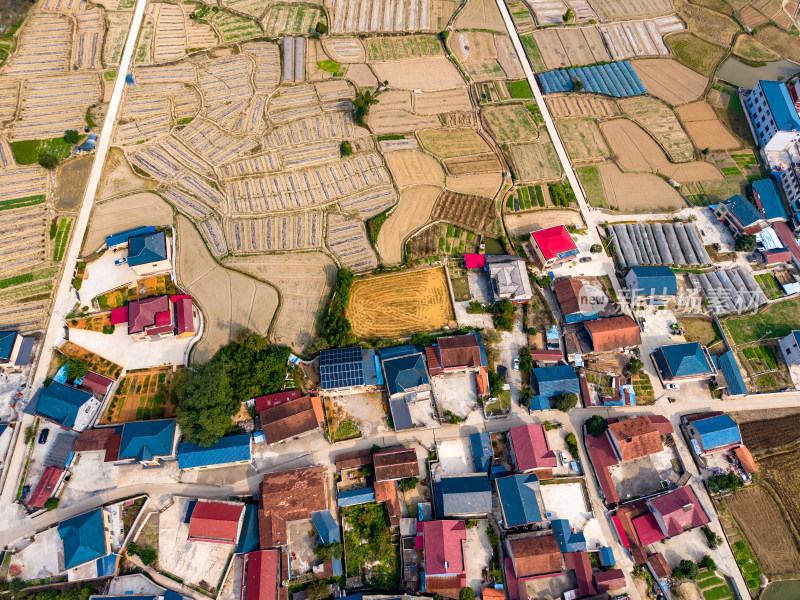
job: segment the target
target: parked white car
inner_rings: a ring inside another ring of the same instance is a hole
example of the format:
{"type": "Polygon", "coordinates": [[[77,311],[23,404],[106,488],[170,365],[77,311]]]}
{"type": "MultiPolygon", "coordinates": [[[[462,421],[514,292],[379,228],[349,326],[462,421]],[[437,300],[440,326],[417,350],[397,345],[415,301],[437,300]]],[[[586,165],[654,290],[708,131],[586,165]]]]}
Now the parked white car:
{"type": "Polygon", "coordinates": [[[678,384],[668,383],[664,387],[668,390],[679,390],[680,388],[680,386],[678,384]]]}

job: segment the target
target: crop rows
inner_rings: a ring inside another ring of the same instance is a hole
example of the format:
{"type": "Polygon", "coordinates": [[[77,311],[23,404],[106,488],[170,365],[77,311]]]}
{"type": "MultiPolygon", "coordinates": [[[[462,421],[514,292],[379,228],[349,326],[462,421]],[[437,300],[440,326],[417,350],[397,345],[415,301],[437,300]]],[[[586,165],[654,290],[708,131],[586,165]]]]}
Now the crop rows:
{"type": "Polygon", "coordinates": [[[59,220],[55,237],[53,241],[53,261],[60,262],[63,258],[69,238],[72,223],[72,219],[68,218],[63,218],[59,220]]]}
{"type": "Polygon", "coordinates": [[[280,82],[280,58],[278,49],[276,44],[265,42],[249,42],[242,45],[242,50],[255,58],[256,65],[254,75],[254,81],[257,92],[268,92],[277,88],[280,82]]]}
{"type": "Polygon", "coordinates": [[[85,114],[88,107],[100,97],[99,83],[95,75],[76,73],[68,73],[56,78],[44,78],[26,82],[22,91],[21,117],[14,125],[14,138],[19,139],[37,139],[61,137],[66,129],[82,129],[85,122],[85,114]]]}
{"type": "Polygon", "coordinates": [[[355,211],[361,219],[365,220],[373,217],[387,210],[397,202],[397,195],[394,188],[388,187],[386,188],[371,188],[353,196],[340,200],[339,203],[343,211],[350,212],[355,211]]]}
{"type": "Polygon", "coordinates": [[[0,170],[0,200],[5,200],[30,196],[47,194],[48,185],[48,180],[46,172],[38,166],[25,166],[0,170]]]}
{"type": "Polygon", "coordinates": [[[137,67],[133,72],[135,80],[139,85],[144,84],[153,84],[174,83],[182,85],[185,83],[194,82],[197,76],[197,70],[195,65],[187,62],[154,67],[137,67]]]}
{"type": "Polygon", "coordinates": [[[63,15],[44,14],[40,13],[30,17],[21,40],[19,47],[9,60],[5,68],[5,75],[37,76],[62,74],[67,70],[71,44],[71,27],[69,22],[63,15]]]}
{"type": "Polygon", "coordinates": [[[234,253],[242,253],[291,250],[317,248],[321,245],[322,223],[322,213],[318,211],[306,211],[260,218],[256,219],[230,219],[226,221],[227,242],[234,253]]]}
{"type": "Polygon", "coordinates": [[[206,239],[210,241],[212,248],[212,252],[218,257],[227,254],[227,247],[224,235],[221,227],[216,219],[208,219],[201,224],[201,229],[205,234],[206,239]]]}
{"type": "Polygon", "coordinates": [[[455,224],[465,229],[477,232],[487,232],[491,226],[495,216],[493,200],[486,198],[457,193],[446,190],[438,199],[430,220],[440,220],[455,224]]]}
{"type": "Polygon", "coordinates": [[[328,248],[336,255],[343,266],[357,272],[369,271],[377,267],[377,260],[371,248],[363,223],[356,219],[348,218],[338,214],[329,214],[326,241],[328,248]]]}
{"type": "Polygon", "coordinates": [[[331,31],[335,33],[394,31],[402,32],[407,31],[430,30],[437,26],[432,17],[432,0],[334,0],[332,10],[332,20],[331,31]]]}
{"type": "Polygon", "coordinates": [[[171,124],[170,118],[166,112],[162,112],[138,120],[120,124],[115,131],[115,143],[122,145],[134,144],[157,136],[158,135],[169,131],[171,124]]]}
{"type": "Polygon", "coordinates": [[[0,80],[0,121],[7,121],[12,120],[16,111],[20,87],[20,82],[9,79],[0,80]]]}
{"type": "Polygon", "coordinates": [[[279,155],[275,151],[247,158],[238,159],[220,167],[220,171],[223,177],[230,178],[256,174],[266,172],[279,170],[281,166],[279,155]]]}
{"type": "Polygon", "coordinates": [[[164,62],[180,58],[184,55],[186,47],[186,32],[184,14],[180,6],[166,3],[155,4],[157,8],[157,23],[155,31],[153,58],[155,62],[164,62]]]}
{"type": "Polygon", "coordinates": [[[79,68],[87,68],[92,69],[102,67],[101,62],[100,53],[102,49],[102,44],[104,25],[102,14],[100,10],[96,9],[91,9],[84,12],[79,13],[77,17],[77,46],[74,53],[75,61],[75,65],[79,68]]]}
{"type": "Polygon", "coordinates": [[[201,69],[198,77],[198,81],[207,105],[229,102],[241,99],[248,99],[253,92],[250,81],[252,62],[247,56],[238,56],[206,61],[199,63],[201,69]]]}
{"type": "Polygon", "coordinates": [[[209,184],[206,180],[202,179],[193,173],[187,171],[180,174],[177,178],[178,183],[181,184],[184,189],[188,190],[207,204],[213,206],[222,211],[226,203],[225,200],[216,189],[209,184]]]}
{"type": "Polygon", "coordinates": [[[234,138],[211,123],[200,119],[195,119],[182,131],[176,135],[192,150],[212,164],[220,164],[228,162],[237,156],[245,153],[250,150],[257,144],[254,140],[234,138]]]}
{"type": "Polygon", "coordinates": [[[172,187],[162,192],[163,197],[177,208],[179,211],[199,220],[207,218],[211,213],[210,209],[192,195],[176,187],[172,187]]]}

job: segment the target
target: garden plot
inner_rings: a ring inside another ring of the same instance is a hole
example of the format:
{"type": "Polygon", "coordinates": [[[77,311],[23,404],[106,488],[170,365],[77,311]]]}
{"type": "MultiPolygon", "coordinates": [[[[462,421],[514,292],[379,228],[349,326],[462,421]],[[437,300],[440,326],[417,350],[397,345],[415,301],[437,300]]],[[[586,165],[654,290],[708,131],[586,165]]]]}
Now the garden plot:
{"type": "Polygon", "coordinates": [[[264,255],[255,257],[234,257],[225,260],[224,266],[241,271],[277,287],[280,292],[282,304],[277,316],[272,337],[276,343],[303,350],[317,337],[318,323],[325,314],[327,297],[336,280],[336,265],[329,257],[321,252],[305,252],[303,253],[264,255]]]}
{"type": "Polygon", "coordinates": [[[387,265],[393,265],[400,264],[403,260],[403,248],[406,238],[412,233],[427,223],[434,205],[441,191],[440,187],[429,185],[413,185],[415,186],[401,190],[399,202],[384,223],[379,232],[376,246],[383,263],[387,265]]]}
{"type": "Polygon", "coordinates": [[[340,63],[362,63],[366,61],[366,52],[363,44],[359,38],[325,38],[322,42],[323,48],[326,54],[333,60],[340,63]]]}
{"type": "Polygon", "coordinates": [[[620,112],[616,102],[603,97],[587,96],[583,95],[577,96],[573,95],[557,96],[548,94],[546,98],[546,102],[551,113],[554,118],[590,118],[599,119],[616,116],[620,112]]]}
{"type": "Polygon", "coordinates": [[[785,58],[794,62],[800,62],[800,48],[798,48],[797,39],[792,35],[775,27],[769,25],[760,29],[755,36],[757,40],[766,46],[771,50],[785,58]]]}
{"type": "Polygon", "coordinates": [[[205,317],[204,335],[193,351],[193,359],[202,362],[209,360],[219,348],[234,339],[242,328],[247,328],[264,336],[268,335],[270,324],[279,304],[278,294],[273,287],[241,274],[219,266],[210,255],[200,235],[187,218],[179,216],[177,220],[177,246],[176,273],[180,287],[190,293],[205,317]]]}
{"type": "Polygon", "coordinates": [[[304,3],[285,5],[278,4],[271,6],[262,22],[266,35],[272,37],[284,35],[307,35],[313,33],[317,22],[324,21],[323,12],[319,7],[304,3]]]}
{"type": "Polygon", "coordinates": [[[94,69],[102,67],[100,55],[102,50],[104,26],[103,14],[97,9],[89,9],[76,14],[77,27],[75,45],[73,53],[74,67],[81,69],[94,69]]]}
{"type": "Polygon", "coordinates": [[[567,9],[566,4],[560,0],[526,0],[531,9],[539,26],[554,25],[558,25],[563,24],[563,15],[567,9]]]}
{"type": "Polygon", "coordinates": [[[115,67],[119,64],[133,13],[127,12],[108,11],[105,16],[107,23],[107,28],[103,48],[103,64],[108,67],[115,67]]]}
{"type": "Polygon", "coordinates": [[[434,92],[429,92],[413,95],[413,109],[416,114],[423,115],[431,115],[445,113],[453,111],[470,111],[472,107],[468,91],[464,88],[457,88],[457,89],[434,92]]]}
{"type": "Polygon", "coordinates": [[[225,10],[219,10],[213,17],[211,22],[214,28],[224,43],[230,43],[243,40],[260,37],[264,35],[261,26],[254,20],[237,15],[225,10]]]}
{"type": "Polygon", "coordinates": [[[508,158],[517,180],[525,182],[550,181],[560,179],[562,171],[554,149],[546,132],[542,131],[539,139],[536,143],[522,144],[510,144],[503,147],[504,151],[508,158]]]}
{"type": "Polygon", "coordinates": [[[593,120],[580,119],[580,120],[557,121],[557,127],[562,141],[571,160],[576,163],[594,162],[604,159],[609,155],[609,151],[604,141],[597,123],[593,120]]]}
{"type": "Polygon", "coordinates": [[[327,0],[330,19],[330,32],[335,33],[429,31],[439,31],[447,25],[455,8],[455,3],[447,0],[357,0],[327,0]]]}
{"type": "Polygon", "coordinates": [[[77,73],[67,73],[55,78],[44,78],[28,81],[23,85],[20,116],[13,126],[13,139],[47,139],[63,136],[65,130],[71,129],[82,130],[85,124],[85,115],[89,106],[100,99],[100,87],[97,75],[77,73]]]}
{"type": "Polygon", "coordinates": [[[458,176],[478,173],[493,172],[501,172],[501,166],[497,156],[493,153],[470,155],[465,157],[453,158],[444,160],[443,163],[448,174],[452,176],[458,176]]]}
{"type": "Polygon", "coordinates": [[[492,233],[496,214],[493,201],[487,198],[458,193],[446,190],[439,196],[431,216],[432,221],[445,221],[471,231],[482,233],[492,233]]]}
{"type": "Polygon", "coordinates": [[[666,15],[675,11],[671,0],[627,0],[623,3],[618,0],[594,0],[593,5],[601,21],[626,20],[666,15]]]}
{"type": "Polygon", "coordinates": [[[185,54],[186,44],[186,31],[183,11],[181,6],[164,3],[153,3],[153,18],[156,23],[155,28],[153,55],[154,62],[165,62],[179,59],[185,54]]]}
{"type": "Polygon", "coordinates": [[[177,138],[193,151],[213,165],[218,165],[229,161],[237,156],[253,149],[258,144],[253,140],[231,136],[212,123],[200,118],[196,118],[183,129],[176,134],[177,138]]]}
{"type": "MultiPolygon", "coordinates": [[[[17,107],[20,91],[21,82],[9,79],[0,80],[0,121],[11,121],[14,117],[17,107]]],[[[1,166],[8,166],[5,162],[1,166]]]]}
{"type": "Polygon", "coordinates": [[[132,111],[143,115],[138,118],[128,118],[121,116],[118,126],[115,131],[114,138],[115,143],[121,145],[137,144],[169,132],[172,124],[169,114],[170,110],[170,104],[168,98],[148,97],[144,96],[137,102],[126,102],[125,109],[122,115],[128,114],[132,111]]]}
{"type": "Polygon", "coordinates": [[[682,208],[687,205],[676,190],[666,182],[657,176],[647,173],[622,173],[615,164],[602,164],[598,168],[602,181],[604,193],[609,205],[623,212],[650,212],[667,211],[673,208],[682,208]]]}
{"type": "Polygon", "coordinates": [[[456,58],[464,67],[473,80],[478,81],[500,80],[507,78],[517,79],[524,75],[508,38],[481,31],[477,32],[455,32],[449,39],[449,44],[456,58]]]}
{"type": "Polygon", "coordinates": [[[408,90],[419,90],[426,91],[445,90],[464,86],[464,81],[455,66],[446,57],[429,57],[412,61],[394,62],[374,62],[372,65],[380,81],[389,81],[390,87],[408,90]]]}
{"type": "Polygon", "coordinates": [[[619,106],[625,114],[643,128],[658,141],[673,162],[685,162],[693,159],[694,153],[694,147],[671,109],[664,104],[654,99],[645,97],[637,97],[619,100],[619,106]]]}
{"type": "Polygon", "coordinates": [[[259,252],[313,249],[321,247],[322,227],[322,213],[318,211],[308,211],[304,212],[296,212],[256,219],[225,219],[226,238],[231,251],[238,254],[259,252]]]}
{"type": "Polygon", "coordinates": [[[134,173],[129,163],[120,149],[111,147],[100,181],[97,194],[98,201],[104,200],[120,194],[152,189],[156,187],[157,183],[151,180],[147,180],[134,173]]]}
{"type": "Polygon", "coordinates": [[[576,20],[581,21],[586,21],[597,20],[597,15],[587,0],[565,0],[574,13],[576,20]]]}
{"type": "Polygon", "coordinates": [[[384,61],[403,60],[444,55],[444,51],[438,38],[434,35],[412,35],[397,37],[370,37],[365,40],[366,52],[369,61],[384,61]]]}
{"type": "Polygon", "coordinates": [[[62,74],[68,72],[72,37],[72,29],[71,22],[65,16],[61,15],[39,13],[31,16],[24,25],[19,34],[19,45],[6,64],[3,71],[5,75],[15,75],[33,77],[62,74]]]}
{"type": "Polygon", "coordinates": [[[770,19],[758,11],[751,5],[747,3],[740,11],[740,18],[743,24],[750,29],[756,29],[769,23],[770,19]]]}
{"type": "Polygon", "coordinates": [[[717,11],[682,0],[676,0],[675,5],[677,10],[682,19],[686,22],[688,29],[698,37],[708,42],[726,47],[730,47],[734,37],[742,28],[731,18],[717,11]]]}
{"type": "Polygon", "coordinates": [[[249,100],[254,91],[251,85],[251,76],[254,65],[252,58],[246,55],[239,55],[198,61],[198,80],[206,105],[209,109],[220,103],[230,103],[249,100]]]}
{"type": "Polygon", "coordinates": [[[350,112],[333,112],[300,119],[274,129],[265,139],[265,143],[268,148],[280,148],[288,145],[321,142],[328,140],[341,140],[367,136],[369,131],[356,125],[350,112]]]}
{"type": "Polygon", "coordinates": [[[444,173],[440,163],[433,157],[419,150],[403,150],[386,154],[385,159],[388,167],[398,187],[422,184],[427,184],[439,186],[444,186],[444,173]]]}
{"type": "Polygon", "coordinates": [[[384,188],[369,188],[359,193],[339,201],[339,205],[343,212],[350,214],[353,213],[361,219],[366,220],[384,212],[396,204],[398,199],[397,194],[392,186],[384,188]]]}
{"type": "Polygon", "coordinates": [[[454,320],[454,315],[444,268],[413,271],[364,279],[353,283],[345,313],[352,325],[354,334],[361,337],[373,337],[392,338],[409,335],[413,333],[439,331],[454,320]]]}
{"type": "Polygon", "coordinates": [[[259,19],[263,14],[265,10],[265,3],[261,0],[224,0],[220,3],[227,8],[231,9],[235,12],[249,16],[255,19],[259,19]]]}
{"type": "Polygon", "coordinates": [[[153,14],[156,9],[153,4],[149,4],[146,8],[139,35],[139,39],[134,54],[133,60],[134,64],[152,64],[152,45],[155,28],[155,24],[153,14]]]}
{"type": "Polygon", "coordinates": [[[697,148],[716,150],[726,150],[738,148],[740,144],[736,138],[731,134],[717,118],[716,114],[710,104],[703,100],[680,107],[676,110],[689,135],[697,148]]]}
{"type": "Polygon", "coordinates": [[[500,189],[503,181],[503,175],[499,170],[494,172],[476,173],[472,173],[456,176],[450,175],[447,179],[446,186],[448,190],[465,194],[479,195],[491,198],[494,198],[500,189]]]}
{"type": "Polygon", "coordinates": [[[220,167],[219,170],[222,178],[232,178],[261,173],[280,170],[282,166],[278,152],[273,151],[260,154],[245,158],[237,159],[220,167]]]}
{"type": "Polygon", "coordinates": [[[186,34],[185,41],[185,52],[194,52],[201,49],[210,48],[217,45],[218,39],[212,27],[207,23],[190,17],[196,5],[186,3],[181,6],[186,34]]]}
{"type": "Polygon", "coordinates": [[[146,172],[156,179],[165,182],[178,175],[186,165],[191,165],[199,172],[209,172],[208,168],[196,168],[195,164],[201,167],[205,164],[199,159],[193,156],[183,144],[171,137],[167,137],[158,142],[140,147],[128,157],[132,165],[146,172]],[[182,149],[184,153],[180,153],[182,149]]]}
{"type": "Polygon", "coordinates": [[[593,27],[546,29],[537,30],[533,35],[535,41],[539,48],[546,67],[552,69],[577,65],[587,65],[611,60],[598,29],[593,27]]]}
{"type": "Polygon", "coordinates": [[[0,203],[0,209],[11,208],[12,202],[5,202],[15,200],[14,204],[30,204],[44,202],[49,192],[49,178],[47,172],[36,164],[29,166],[11,166],[0,170],[0,203]],[[31,199],[24,203],[19,199],[31,199]]]}
{"type": "Polygon", "coordinates": [[[366,231],[362,222],[356,219],[349,218],[338,214],[329,214],[328,219],[326,237],[326,246],[337,258],[341,266],[348,268],[357,273],[367,272],[377,267],[378,263],[369,241],[366,231]]]}
{"type": "Polygon", "coordinates": [[[159,66],[134,67],[133,74],[137,85],[175,83],[180,84],[194,82],[197,80],[197,67],[192,62],[182,62],[159,66]]]}
{"type": "Polygon", "coordinates": [[[483,138],[476,132],[470,129],[457,129],[451,130],[431,129],[421,131],[417,134],[421,144],[428,151],[441,158],[449,158],[489,152],[491,149],[483,138]]]}
{"type": "Polygon", "coordinates": [[[631,64],[650,94],[659,98],[671,105],[677,105],[696,100],[703,95],[708,84],[708,79],[702,75],[670,59],[650,59],[648,60],[634,60],[631,64]]]}
{"type": "Polygon", "coordinates": [[[411,132],[420,129],[440,127],[441,123],[438,117],[434,115],[416,115],[411,110],[411,93],[397,90],[382,94],[380,102],[370,110],[369,125],[374,132],[379,135],[411,132]]]}
{"type": "Polygon", "coordinates": [[[261,92],[270,92],[276,89],[280,83],[280,61],[279,50],[277,44],[266,42],[248,42],[241,44],[241,48],[244,53],[253,57],[256,64],[253,77],[256,91],[261,92]]]}
{"type": "Polygon", "coordinates": [[[674,15],[645,21],[618,23],[600,26],[598,27],[614,61],[628,58],[650,56],[669,56],[669,51],[663,40],[663,35],[684,30],[683,23],[674,15]]]}
{"type": "Polygon", "coordinates": [[[535,140],[538,136],[538,129],[533,121],[527,108],[519,103],[484,107],[481,112],[484,121],[498,143],[530,141],[535,140]]]}

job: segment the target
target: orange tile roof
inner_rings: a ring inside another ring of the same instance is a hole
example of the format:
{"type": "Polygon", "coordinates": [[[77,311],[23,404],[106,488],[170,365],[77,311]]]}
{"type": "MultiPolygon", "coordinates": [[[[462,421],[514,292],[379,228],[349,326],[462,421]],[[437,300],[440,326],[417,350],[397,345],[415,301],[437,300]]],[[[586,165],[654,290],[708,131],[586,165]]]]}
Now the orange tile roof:
{"type": "Polygon", "coordinates": [[[601,352],[627,347],[641,345],[641,337],[639,328],[633,318],[628,315],[624,315],[584,322],[584,326],[591,336],[594,352],[601,352]]]}
{"type": "Polygon", "coordinates": [[[752,473],[756,472],[760,469],[748,449],[744,446],[739,446],[734,451],[742,466],[747,473],[752,473]]]}
{"type": "Polygon", "coordinates": [[[644,417],[637,417],[632,419],[622,420],[609,424],[608,430],[616,440],[619,446],[622,461],[632,460],[657,453],[663,450],[660,434],[650,420],[644,417]]]}
{"type": "Polygon", "coordinates": [[[562,559],[558,544],[554,535],[545,535],[533,536],[514,539],[509,541],[510,552],[514,562],[514,568],[517,578],[523,578],[562,572],[562,559]]]}
{"type": "Polygon", "coordinates": [[[265,549],[286,544],[287,540],[286,526],[289,522],[311,518],[311,513],[318,510],[328,510],[324,467],[317,466],[288,471],[265,474],[260,488],[261,504],[259,511],[259,529],[261,548],[265,549]]]}

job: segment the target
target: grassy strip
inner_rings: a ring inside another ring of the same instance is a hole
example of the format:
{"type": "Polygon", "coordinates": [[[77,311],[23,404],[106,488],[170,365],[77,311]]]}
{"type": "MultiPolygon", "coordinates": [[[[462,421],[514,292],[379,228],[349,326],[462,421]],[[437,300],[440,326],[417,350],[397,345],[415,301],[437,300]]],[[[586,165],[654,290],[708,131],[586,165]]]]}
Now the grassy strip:
{"type": "Polygon", "coordinates": [[[51,277],[55,274],[53,269],[43,269],[32,273],[27,273],[0,280],[0,289],[4,289],[51,277]]]}
{"type": "Polygon", "coordinates": [[[594,207],[605,208],[607,204],[598,168],[594,166],[578,167],[576,171],[583,187],[590,205],[594,207]]]}
{"type": "Polygon", "coordinates": [[[67,158],[70,154],[73,145],[64,141],[63,137],[41,140],[23,140],[9,143],[16,162],[21,165],[36,164],[40,156],[45,153],[51,154],[59,159],[67,158]]]}
{"type": "Polygon", "coordinates": [[[318,68],[324,71],[331,73],[338,73],[341,69],[341,64],[331,59],[325,59],[327,60],[317,62],[318,68]]]}
{"type": "Polygon", "coordinates": [[[62,260],[64,255],[69,236],[72,220],[67,218],[59,220],[58,228],[55,239],[54,246],[53,260],[57,262],[62,260]]]}
{"type": "Polygon", "coordinates": [[[546,71],[547,69],[538,46],[533,38],[533,34],[526,34],[519,37],[521,40],[534,72],[540,73],[546,71]]]}
{"type": "Polygon", "coordinates": [[[524,80],[510,81],[506,81],[506,86],[511,98],[516,99],[526,99],[534,97],[532,91],[527,81],[523,79],[524,80]]]}
{"type": "Polygon", "coordinates": [[[46,201],[45,195],[36,195],[27,197],[8,200],[4,201],[0,201],[0,211],[4,210],[8,210],[32,206],[40,204],[46,201]]]}

